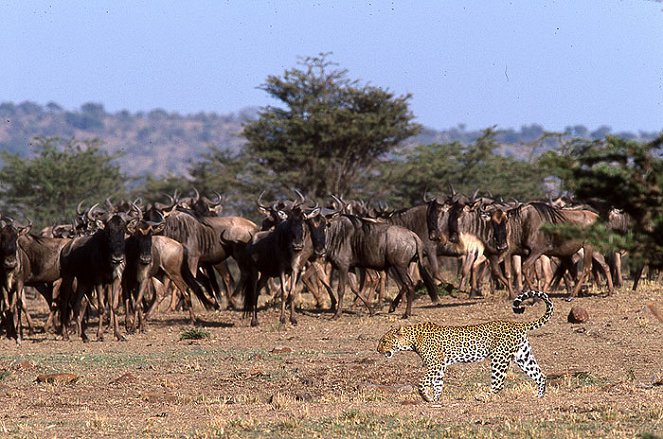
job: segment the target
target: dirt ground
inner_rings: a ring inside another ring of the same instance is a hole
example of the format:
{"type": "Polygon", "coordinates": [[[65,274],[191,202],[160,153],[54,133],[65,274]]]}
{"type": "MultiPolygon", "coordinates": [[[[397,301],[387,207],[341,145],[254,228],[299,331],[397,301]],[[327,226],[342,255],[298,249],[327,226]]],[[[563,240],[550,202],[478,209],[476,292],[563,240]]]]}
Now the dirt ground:
{"type": "MultiPolygon", "coordinates": [[[[416,353],[401,353],[389,360],[375,352],[378,339],[393,326],[431,320],[441,324],[460,325],[499,319],[526,320],[537,318],[545,309],[542,303],[527,309],[524,315],[513,315],[510,304],[503,296],[479,299],[443,297],[438,306],[432,306],[428,297],[418,297],[409,322],[384,311],[371,318],[364,309],[349,310],[339,321],[332,321],[330,313],[303,309],[297,327],[278,325],[278,310],[270,309],[260,312],[260,326],[252,329],[239,311],[199,312],[201,323],[196,333],[209,336],[199,340],[183,339],[191,328],[185,312],[161,313],[149,325],[147,333],[129,336],[127,342],[115,342],[108,333],[104,342],[60,341],[51,334],[27,335],[22,347],[7,339],[0,340],[0,437],[472,437],[659,437],[663,435],[663,324],[652,311],[663,312],[663,287],[649,284],[635,294],[624,288],[608,298],[590,295],[568,303],[562,296],[554,296],[555,313],[551,322],[529,335],[536,356],[548,379],[547,395],[539,401],[535,396],[535,386],[512,364],[504,391],[489,397],[489,362],[451,366],[447,372],[442,399],[438,405],[422,402],[415,387],[425,371],[416,353]],[[589,322],[573,325],[566,321],[572,305],[582,306],[589,312],[589,322]],[[63,373],[63,382],[37,382],[40,375],[63,373]]],[[[29,303],[39,327],[45,320],[45,304],[39,300],[29,303]]]]}

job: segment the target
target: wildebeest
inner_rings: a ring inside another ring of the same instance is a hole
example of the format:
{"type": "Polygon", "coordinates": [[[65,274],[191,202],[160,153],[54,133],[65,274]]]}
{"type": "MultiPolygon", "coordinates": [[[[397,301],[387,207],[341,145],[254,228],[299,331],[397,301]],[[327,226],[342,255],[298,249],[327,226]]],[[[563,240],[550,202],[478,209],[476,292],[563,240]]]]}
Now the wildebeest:
{"type": "Polygon", "coordinates": [[[298,324],[295,315],[293,293],[305,263],[313,256],[323,254],[325,245],[324,223],[312,221],[320,215],[320,208],[304,209],[296,203],[287,215],[286,220],[279,223],[271,230],[256,233],[251,242],[244,247],[243,255],[239,259],[240,265],[250,272],[246,287],[245,300],[245,311],[252,314],[251,325],[255,327],[258,323],[257,316],[257,304],[258,294],[269,278],[279,277],[281,284],[281,305],[280,322],[285,324],[285,309],[286,301],[290,301],[290,322],[294,325],[298,324]]]}
{"type": "MultiPolygon", "coordinates": [[[[524,276],[529,288],[533,288],[532,271],[533,265],[541,255],[558,257],[566,268],[570,269],[573,264],[573,257],[579,250],[584,249],[583,262],[583,270],[572,292],[572,296],[577,296],[584,281],[590,274],[593,260],[597,261],[602,267],[606,275],[609,293],[613,292],[613,287],[609,269],[600,254],[594,258],[592,246],[580,238],[571,238],[542,230],[543,226],[547,224],[555,225],[564,224],[586,227],[597,221],[598,217],[597,213],[585,208],[569,209],[559,209],[544,203],[532,202],[507,211],[507,220],[499,225],[506,230],[505,234],[496,235],[496,246],[508,247],[507,254],[519,254],[525,257],[522,267],[524,276]]],[[[514,295],[509,284],[510,296],[514,295]]]]}
{"type": "Polygon", "coordinates": [[[61,255],[63,280],[59,300],[59,306],[62,325],[62,335],[64,339],[68,339],[68,324],[72,307],[76,317],[80,335],[83,340],[87,340],[84,320],[89,300],[89,293],[95,291],[97,300],[97,309],[99,313],[99,324],[97,334],[97,340],[103,340],[103,330],[105,310],[104,295],[104,287],[110,287],[109,307],[111,324],[113,325],[114,334],[118,340],[122,340],[116,315],[116,311],[119,305],[119,285],[125,262],[125,234],[126,222],[120,214],[114,214],[103,226],[102,230],[97,230],[94,234],[75,239],[63,248],[61,255]],[[76,288],[73,287],[76,280],[76,288]]]}
{"type": "MultiPolygon", "coordinates": [[[[126,299],[130,304],[126,309],[133,308],[134,314],[134,320],[128,330],[134,330],[136,323],[139,330],[144,331],[143,302],[144,295],[153,277],[167,276],[184,295],[188,303],[191,322],[195,323],[196,319],[187,290],[187,286],[203,301],[204,293],[191,272],[187,263],[186,250],[182,244],[170,238],[158,235],[165,225],[163,215],[159,221],[154,221],[141,219],[134,225],[129,225],[127,229],[131,236],[126,240],[126,256],[127,262],[123,274],[123,291],[126,299]]],[[[155,293],[154,303],[159,300],[155,293]]]]}
{"type": "Polygon", "coordinates": [[[21,343],[22,334],[21,323],[21,313],[24,307],[23,300],[23,290],[25,271],[30,268],[25,266],[25,255],[19,251],[17,240],[21,237],[29,233],[31,225],[24,227],[19,226],[15,227],[12,221],[3,226],[0,230],[0,258],[2,259],[0,269],[0,274],[2,277],[2,319],[6,322],[7,335],[16,339],[17,344],[21,343]]]}
{"type": "Polygon", "coordinates": [[[342,215],[329,221],[327,236],[327,258],[338,271],[339,275],[337,308],[334,318],[338,318],[342,315],[343,297],[348,279],[348,271],[356,267],[367,268],[378,270],[389,270],[400,287],[399,294],[392,304],[391,311],[395,310],[402,294],[406,293],[407,303],[404,319],[411,315],[414,296],[414,283],[408,272],[410,265],[416,262],[431,299],[435,302],[438,298],[433,280],[423,264],[424,246],[416,233],[403,227],[380,223],[374,220],[364,219],[351,215],[342,215]]]}
{"type": "Polygon", "coordinates": [[[437,258],[438,255],[447,255],[448,253],[437,242],[430,239],[427,223],[427,214],[428,204],[420,205],[387,213],[383,212],[378,215],[378,220],[387,222],[389,224],[400,226],[406,228],[415,232],[422,242],[426,250],[428,265],[431,275],[440,281],[444,281],[440,270],[441,268],[437,258]]]}
{"type": "Polygon", "coordinates": [[[202,301],[207,308],[219,308],[218,292],[219,288],[210,267],[223,263],[229,256],[233,256],[234,244],[245,244],[257,230],[257,226],[248,219],[240,217],[211,217],[198,215],[190,209],[177,207],[174,203],[169,209],[165,209],[166,225],[163,231],[163,235],[172,238],[186,246],[188,263],[192,273],[198,273],[199,279],[208,290],[212,292],[214,300],[207,298],[202,301]],[[198,271],[199,266],[206,268],[209,276],[202,276],[198,271]],[[222,241],[220,237],[225,232],[226,240],[222,241]]]}

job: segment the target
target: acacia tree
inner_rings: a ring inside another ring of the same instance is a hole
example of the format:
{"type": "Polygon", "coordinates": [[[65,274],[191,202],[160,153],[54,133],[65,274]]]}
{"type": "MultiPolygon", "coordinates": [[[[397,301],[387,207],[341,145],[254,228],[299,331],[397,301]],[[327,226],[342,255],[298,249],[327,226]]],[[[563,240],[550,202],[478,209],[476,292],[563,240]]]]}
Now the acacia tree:
{"type": "Polygon", "coordinates": [[[413,117],[408,108],[409,94],[398,96],[378,87],[360,84],[355,80],[349,79],[347,70],[337,68],[328,59],[328,53],[313,57],[306,57],[299,63],[301,67],[288,70],[281,76],[270,75],[260,88],[282,103],[283,107],[269,106],[260,112],[257,120],[245,124],[243,132],[248,141],[247,153],[266,169],[267,181],[288,187],[298,187],[317,197],[325,197],[330,193],[349,195],[361,182],[379,158],[390,152],[403,140],[417,133],[421,127],[412,122],[413,117]]]}
{"type": "Polygon", "coordinates": [[[33,140],[34,156],[27,158],[12,153],[2,152],[3,167],[0,171],[0,191],[2,195],[2,210],[3,214],[18,215],[30,219],[37,225],[41,226],[70,220],[75,212],[78,202],[86,200],[90,203],[102,201],[108,197],[117,199],[125,193],[125,178],[120,171],[119,167],[111,162],[118,156],[108,154],[100,149],[101,144],[99,140],[80,141],[73,139],[66,141],[56,137],[38,137],[33,140]]]}

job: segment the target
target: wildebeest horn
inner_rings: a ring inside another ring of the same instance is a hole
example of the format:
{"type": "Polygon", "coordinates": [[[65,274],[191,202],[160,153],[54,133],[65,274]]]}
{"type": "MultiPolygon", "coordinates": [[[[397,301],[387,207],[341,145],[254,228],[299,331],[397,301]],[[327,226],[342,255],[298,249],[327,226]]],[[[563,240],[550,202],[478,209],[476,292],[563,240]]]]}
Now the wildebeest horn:
{"type": "Polygon", "coordinates": [[[479,190],[479,188],[477,188],[474,192],[471,198],[471,201],[474,201],[476,198],[478,194],[479,190]]]}
{"type": "Polygon", "coordinates": [[[449,187],[451,192],[451,196],[454,197],[456,194],[456,192],[452,184],[450,183],[449,182],[449,187]]]}
{"type": "Polygon", "coordinates": [[[113,213],[114,207],[109,197],[105,200],[107,207],[108,205],[108,211],[113,213]]]}
{"type": "Polygon", "coordinates": [[[197,202],[200,198],[200,195],[197,189],[194,186],[193,190],[195,194],[194,200],[192,204],[197,202]]]}
{"type": "Polygon", "coordinates": [[[266,205],[263,205],[261,199],[265,192],[265,190],[263,190],[260,194],[256,202],[257,206],[262,209],[269,210],[270,210],[270,207],[266,205]]]}
{"type": "Polygon", "coordinates": [[[341,213],[346,211],[347,204],[343,199],[338,197],[333,194],[329,195],[333,198],[338,206],[338,207],[335,212],[341,213]]]}
{"type": "Polygon", "coordinates": [[[86,200],[83,200],[79,202],[76,209],[77,215],[81,215],[86,212],[82,209],[82,206],[85,201],[86,200]]]}
{"type": "Polygon", "coordinates": [[[300,199],[300,201],[298,202],[293,201],[292,208],[298,207],[306,201],[306,199],[302,193],[297,189],[294,189],[294,191],[298,196],[300,199]]]}
{"type": "Polygon", "coordinates": [[[158,210],[155,210],[158,215],[159,219],[159,221],[145,220],[143,221],[147,224],[153,227],[155,227],[161,224],[165,221],[165,218],[162,212],[158,210]]]}
{"type": "Polygon", "coordinates": [[[96,219],[93,215],[93,211],[99,206],[99,203],[96,203],[87,211],[86,216],[90,221],[96,221],[96,219]]]}
{"type": "Polygon", "coordinates": [[[211,200],[210,203],[212,206],[216,206],[220,205],[223,201],[223,196],[217,192],[215,191],[213,192],[216,198],[214,199],[216,200],[211,200]]]}
{"type": "Polygon", "coordinates": [[[139,219],[140,221],[143,217],[142,210],[139,208],[135,202],[132,202],[131,205],[130,209],[128,213],[130,217],[139,219]],[[132,215],[131,212],[136,212],[136,215],[132,215]]]}

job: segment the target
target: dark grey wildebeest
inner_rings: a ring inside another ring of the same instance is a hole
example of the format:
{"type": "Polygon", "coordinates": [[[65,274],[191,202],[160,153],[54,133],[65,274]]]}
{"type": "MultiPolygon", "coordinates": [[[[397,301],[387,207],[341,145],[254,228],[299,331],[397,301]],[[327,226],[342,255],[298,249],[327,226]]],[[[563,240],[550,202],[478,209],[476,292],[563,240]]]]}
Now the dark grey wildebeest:
{"type": "Polygon", "coordinates": [[[257,316],[257,303],[259,291],[264,287],[268,279],[279,276],[281,285],[281,305],[280,322],[285,324],[285,307],[288,300],[290,305],[290,323],[296,326],[295,306],[293,294],[305,263],[312,257],[322,255],[325,247],[324,222],[321,221],[319,207],[304,209],[297,205],[286,215],[286,220],[277,224],[270,230],[256,233],[252,241],[244,247],[243,256],[239,258],[240,267],[250,273],[247,281],[245,297],[245,312],[252,314],[251,325],[255,327],[258,323],[257,316]]]}
{"type": "Polygon", "coordinates": [[[432,278],[423,264],[425,249],[417,234],[409,229],[351,215],[342,215],[329,221],[326,240],[326,257],[338,271],[339,275],[337,308],[334,318],[338,318],[342,315],[344,293],[348,280],[348,272],[355,267],[389,271],[400,287],[399,293],[392,304],[390,311],[394,311],[398,305],[402,294],[406,294],[407,304],[403,318],[411,316],[415,285],[408,271],[411,264],[417,263],[422,278],[433,302],[437,302],[437,290],[432,278]]]}

